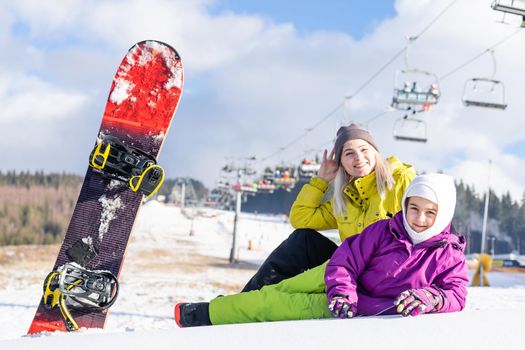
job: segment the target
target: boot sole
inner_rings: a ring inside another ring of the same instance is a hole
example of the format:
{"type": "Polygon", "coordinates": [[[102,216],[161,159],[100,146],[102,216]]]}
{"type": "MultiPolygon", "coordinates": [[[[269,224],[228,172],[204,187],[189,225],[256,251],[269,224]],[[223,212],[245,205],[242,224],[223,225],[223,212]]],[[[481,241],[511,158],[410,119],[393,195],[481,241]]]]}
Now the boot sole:
{"type": "Polygon", "coordinates": [[[177,303],[174,309],[174,315],[175,321],[179,328],[184,328],[184,327],[180,322],[180,302],[178,305],[177,303]]]}

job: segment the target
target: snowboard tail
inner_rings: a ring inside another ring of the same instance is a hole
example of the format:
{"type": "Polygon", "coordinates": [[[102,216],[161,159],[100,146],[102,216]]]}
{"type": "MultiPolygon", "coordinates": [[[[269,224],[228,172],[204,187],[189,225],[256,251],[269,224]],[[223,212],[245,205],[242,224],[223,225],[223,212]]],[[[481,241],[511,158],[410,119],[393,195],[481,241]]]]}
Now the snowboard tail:
{"type": "MultiPolygon", "coordinates": [[[[181,59],[177,52],[170,46],[158,41],[149,40],[137,43],[128,52],[122,61],[113,79],[99,131],[95,148],[108,136],[114,137],[128,147],[140,150],[154,159],[158,157],[180,99],[183,82],[183,71],[181,59]]],[[[91,164],[88,168],[71,220],[54,266],[52,271],[57,271],[66,264],[72,262],[71,252],[79,241],[88,242],[94,250],[88,259],[79,259],[81,267],[88,270],[105,271],[118,277],[120,272],[129,238],[144,195],[129,183],[104,175],[104,171],[97,169],[91,164]]],[[[58,307],[49,308],[42,299],[28,333],[32,334],[47,331],[67,331],[64,319],[58,307]]],[[[79,328],[103,328],[109,309],[82,308],[74,305],[68,310],[79,328]]],[[[67,290],[62,290],[62,294],[67,294],[67,290]]]]}

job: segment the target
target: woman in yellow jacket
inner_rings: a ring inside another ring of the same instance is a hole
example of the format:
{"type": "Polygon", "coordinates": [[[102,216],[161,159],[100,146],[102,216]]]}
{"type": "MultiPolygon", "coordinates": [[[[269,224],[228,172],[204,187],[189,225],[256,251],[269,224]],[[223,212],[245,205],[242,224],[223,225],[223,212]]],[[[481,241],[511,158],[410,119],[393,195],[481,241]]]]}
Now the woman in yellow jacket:
{"type": "Polygon", "coordinates": [[[243,292],[259,289],[265,285],[275,284],[284,279],[292,277],[321,264],[329,259],[338,246],[316,230],[338,229],[341,241],[349,236],[360,233],[364,228],[373,222],[391,217],[401,209],[401,199],[405,190],[416,175],[413,167],[399,161],[395,156],[384,160],[379,152],[376,144],[369,133],[353,124],[338,130],[334,148],[328,156],[325,150],[318,176],[311,179],[309,183],[304,185],[291,209],[290,222],[296,230],[279,246],[272,252],[244,288],[243,292]],[[333,182],[333,197],[323,202],[331,182],[333,182]]]}
{"type": "MultiPolygon", "coordinates": [[[[338,229],[342,241],[349,236],[360,233],[364,228],[373,222],[391,217],[401,209],[401,200],[405,190],[416,175],[412,166],[403,163],[393,156],[384,160],[370,134],[356,125],[352,125],[338,129],[334,150],[329,154],[325,151],[318,177],[312,178],[309,183],[304,185],[291,209],[290,216],[291,225],[297,229],[272,252],[245,287],[242,292],[257,290],[267,285],[277,284],[281,281],[297,275],[291,288],[304,288],[306,293],[309,284],[323,283],[324,269],[314,269],[326,262],[337,248],[336,244],[316,230],[338,229]],[[333,196],[328,200],[323,202],[331,182],[333,182],[333,196]],[[313,269],[309,274],[301,274],[309,269],[313,269]]],[[[179,325],[183,327],[210,324],[210,303],[183,303],[176,306],[176,318],[179,325]]],[[[229,320],[226,312],[232,304],[228,298],[218,298],[211,302],[216,314],[223,314],[225,318],[216,318],[214,324],[237,322],[235,318],[229,320]]]]}

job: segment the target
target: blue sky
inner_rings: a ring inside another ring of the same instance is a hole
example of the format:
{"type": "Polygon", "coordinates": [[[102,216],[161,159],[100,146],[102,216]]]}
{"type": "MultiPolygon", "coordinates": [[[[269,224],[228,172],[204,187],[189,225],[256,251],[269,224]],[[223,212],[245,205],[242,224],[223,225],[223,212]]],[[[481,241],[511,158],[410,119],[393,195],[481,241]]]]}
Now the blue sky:
{"type": "Polygon", "coordinates": [[[394,1],[388,0],[363,1],[359,0],[338,0],[314,1],[290,0],[286,1],[272,0],[221,0],[210,5],[210,12],[216,14],[227,12],[234,12],[240,14],[260,15],[276,22],[292,23],[303,36],[313,31],[329,31],[347,33],[358,39],[373,31],[375,26],[384,19],[395,17],[394,1]]]}
{"type": "Polygon", "coordinates": [[[506,147],[506,151],[517,156],[521,158],[525,158],[525,140],[522,140],[515,143],[510,144],[506,147]]]}

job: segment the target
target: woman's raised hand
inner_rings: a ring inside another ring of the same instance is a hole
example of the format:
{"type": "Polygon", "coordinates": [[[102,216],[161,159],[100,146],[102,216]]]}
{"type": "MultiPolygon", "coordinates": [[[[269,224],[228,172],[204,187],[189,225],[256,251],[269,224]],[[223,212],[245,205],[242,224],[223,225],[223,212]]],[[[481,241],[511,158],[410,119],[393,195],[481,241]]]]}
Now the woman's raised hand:
{"type": "Polygon", "coordinates": [[[317,176],[327,182],[331,182],[335,177],[337,173],[338,167],[337,163],[335,159],[335,154],[333,148],[329,155],[325,148],[323,156],[322,162],[317,176]]]}

